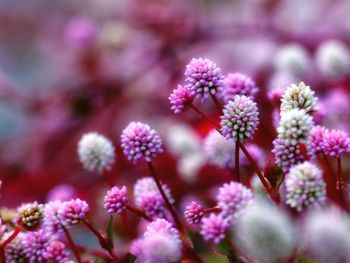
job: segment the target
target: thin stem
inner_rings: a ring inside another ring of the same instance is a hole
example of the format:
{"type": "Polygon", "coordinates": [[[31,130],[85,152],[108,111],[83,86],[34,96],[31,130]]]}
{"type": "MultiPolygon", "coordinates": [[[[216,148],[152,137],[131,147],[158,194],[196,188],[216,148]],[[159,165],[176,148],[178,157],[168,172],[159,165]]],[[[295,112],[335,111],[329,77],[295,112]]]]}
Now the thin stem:
{"type": "Polygon", "coordinates": [[[131,205],[127,205],[126,208],[126,209],[130,211],[139,217],[143,218],[150,222],[153,220],[145,214],[144,211],[143,211],[136,207],[131,205]]]}
{"type": "Polygon", "coordinates": [[[212,213],[212,212],[216,213],[220,213],[222,210],[221,208],[217,207],[210,207],[212,208],[207,208],[203,210],[204,214],[212,213]]]}
{"type": "Polygon", "coordinates": [[[342,190],[343,186],[343,182],[341,174],[342,167],[341,162],[341,158],[339,157],[337,157],[337,174],[336,189],[338,190],[342,190]]]}
{"type": "Polygon", "coordinates": [[[211,97],[216,107],[220,114],[222,114],[222,107],[216,96],[212,94],[210,94],[211,97]]]}
{"type": "Polygon", "coordinates": [[[235,145],[235,177],[237,177],[232,179],[237,179],[238,182],[240,182],[240,177],[239,156],[239,142],[238,139],[235,145]]]}
{"type": "Polygon", "coordinates": [[[208,121],[218,129],[220,129],[220,125],[213,120],[204,113],[197,107],[195,105],[191,104],[190,107],[200,115],[200,116],[208,121]]]}
{"type": "Polygon", "coordinates": [[[272,200],[276,203],[280,203],[280,197],[278,192],[273,189],[271,185],[261,172],[256,162],[249,153],[243,144],[238,141],[237,142],[238,144],[253,167],[258,176],[267,192],[272,200]]]}
{"type": "Polygon", "coordinates": [[[74,242],[68,230],[63,226],[62,227],[64,232],[68,243],[78,263],[81,263],[82,261],[79,253],[77,247],[76,247],[74,242]]]}
{"type": "Polygon", "coordinates": [[[110,241],[97,230],[85,217],[82,221],[88,228],[97,238],[102,248],[106,250],[114,260],[119,260],[119,258],[115,253],[113,249],[113,246],[110,241]]]}
{"type": "Polygon", "coordinates": [[[0,245],[1,248],[5,248],[11,241],[15,239],[17,235],[21,232],[22,228],[19,226],[17,226],[12,234],[0,245]]]}

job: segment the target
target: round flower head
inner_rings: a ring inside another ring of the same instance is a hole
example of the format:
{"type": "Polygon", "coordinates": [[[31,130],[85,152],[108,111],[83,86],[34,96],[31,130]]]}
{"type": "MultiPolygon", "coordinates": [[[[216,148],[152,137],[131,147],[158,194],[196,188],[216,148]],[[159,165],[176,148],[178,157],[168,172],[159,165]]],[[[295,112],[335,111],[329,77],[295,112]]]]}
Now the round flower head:
{"type": "Polygon", "coordinates": [[[305,110],[306,113],[311,113],[316,111],[317,109],[317,98],[314,94],[315,92],[310,89],[310,87],[305,85],[304,82],[300,82],[298,86],[294,84],[292,84],[288,87],[287,88],[281,99],[281,112],[285,112],[289,111],[293,109],[301,109],[305,110]]]}
{"type": "Polygon", "coordinates": [[[66,262],[66,260],[68,260],[69,253],[67,249],[66,250],[66,246],[63,242],[56,240],[54,240],[50,242],[43,253],[43,257],[47,260],[49,261],[61,263],[66,262]]]}
{"type": "Polygon", "coordinates": [[[275,59],[275,65],[278,70],[285,72],[294,76],[300,76],[306,74],[310,70],[311,62],[310,57],[304,47],[300,45],[296,44],[290,44],[281,48],[278,52],[275,59]]]}
{"type": "MultiPolygon", "coordinates": [[[[24,252],[24,239],[26,234],[22,233],[19,233],[15,238],[15,239],[8,244],[5,249],[6,261],[6,263],[23,263],[28,262],[28,261],[24,252]]],[[[8,233],[8,237],[13,233],[10,233],[12,232],[8,233]]]]}
{"type": "Polygon", "coordinates": [[[227,75],[227,76],[224,80],[223,85],[223,89],[222,94],[225,101],[227,102],[230,100],[234,100],[235,96],[238,95],[244,95],[253,99],[254,99],[259,90],[255,83],[252,79],[245,75],[240,73],[231,73],[227,75]]]}
{"type": "Polygon", "coordinates": [[[171,110],[175,113],[179,113],[186,110],[192,103],[194,98],[193,94],[192,94],[187,86],[180,85],[179,84],[177,88],[173,90],[172,94],[169,96],[169,100],[171,105],[171,110]]]}
{"type": "Polygon", "coordinates": [[[325,76],[330,77],[342,77],[349,72],[350,62],[350,54],[348,49],[346,45],[339,41],[332,40],[324,43],[317,49],[316,54],[316,62],[319,69],[325,76]]]}
{"type": "Polygon", "coordinates": [[[127,194],[127,190],[126,186],[121,186],[123,187],[119,188],[115,186],[109,190],[104,198],[104,207],[110,215],[116,213],[121,214],[126,208],[126,206],[128,202],[127,194]]]}
{"type": "Polygon", "coordinates": [[[326,185],[323,179],[321,170],[315,165],[309,162],[305,162],[294,166],[290,169],[285,181],[286,189],[286,202],[290,207],[295,208],[299,211],[302,211],[306,207],[310,206],[314,206],[319,207],[325,202],[326,198],[326,185]]]}
{"type": "MultiPolygon", "coordinates": [[[[150,194],[157,194],[161,196],[156,184],[153,179],[152,177],[144,177],[142,178],[137,180],[134,186],[134,196],[135,204],[141,207],[143,196],[150,194]]],[[[166,184],[162,184],[163,189],[166,195],[171,203],[174,203],[174,199],[172,198],[170,190],[166,184]]]]}
{"type": "Polygon", "coordinates": [[[281,113],[281,117],[280,121],[278,129],[277,127],[278,138],[285,140],[292,145],[296,145],[300,143],[306,143],[309,137],[311,129],[312,129],[313,125],[312,117],[303,110],[295,109],[289,111],[281,113]]]}
{"type": "Polygon", "coordinates": [[[141,196],[140,200],[141,200],[139,205],[144,211],[147,216],[153,219],[166,217],[165,216],[166,209],[162,196],[158,193],[152,192],[154,193],[146,193],[141,196]]]}
{"type": "Polygon", "coordinates": [[[346,133],[342,131],[338,130],[332,130],[324,134],[322,147],[323,151],[326,155],[333,156],[338,158],[339,157],[343,154],[348,153],[350,152],[350,139],[346,133]]]}
{"type": "Polygon", "coordinates": [[[257,202],[257,204],[248,208],[238,219],[237,223],[234,228],[235,234],[236,234],[239,248],[248,256],[256,262],[267,263],[274,263],[285,262],[293,252],[295,243],[294,228],[290,220],[282,211],[277,209],[266,203],[257,202]]]}
{"type": "Polygon", "coordinates": [[[224,107],[223,113],[225,114],[221,118],[221,130],[222,134],[226,139],[230,139],[243,141],[244,139],[251,138],[256,130],[259,122],[258,115],[259,115],[258,110],[256,103],[252,101],[249,97],[236,95],[233,101],[229,101],[224,107]]]}
{"type": "Polygon", "coordinates": [[[233,140],[226,140],[222,135],[217,132],[219,131],[212,129],[208,134],[204,140],[204,152],[207,158],[209,163],[222,168],[232,168],[234,164],[234,144],[233,140]]]}
{"type": "Polygon", "coordinates": [[[147,227],[147,229],[144,235],[146,237],[151,236],[157,233],[165,234],[166,235],[170,238],[175,240],[180,243],[179,232],[176,228],[172,227],[174,226],[170,222],[164,219],[159,218],[154,221],[150,223],[147,227]]]}
{"type": "Polygon", "coordinates": [[[71,184],[67,184],[63,183],[55,186],[49,191],[46,197],[47,201],[55,201],[57,200],[62,201],[66,201],[76,197],[76,192],[75,188],[71,184]]]}
{"type": "Polygon", "coordinates": [[[83,166],[87,171],[101,173],[105,170],[109,170],[114,162],[115,156],[115,150],[110,140],[99,134],[94,132],[88,133],[83,135],[78,144],[78,154],[81,162],[83,166]]]}
{"type": "Polygon", "coordinates": [[[95,22],[89,18],[85,17],[79,17],[73,19],[68,23],[66,27],[65,34],[66,42],[73,48],[79,50],[83,50],[92,47],[97,40],[98,32],[97,26],[95,22]]]}
{"type": "Polygon", "coordinates": [[[222,215],[218,214],[211,213],[208,217],[204,217],[202,220],[202,224],[200,233],[206,241],[212,242],[216,244],[220,242],[221,240],[225,238],[225,235],[229,227],[229,224],[227,220],[222,217],[222,215]]]}
{"type": "Polygon", "coordinates": [[[45,258],[44,257],[44,253],[49,243],[49,236],[42,230],[37,230],[39,231],[31,232],[27,232],[24,237],[23,244],[24,252],[25,256],[28,261],[26,262],[35,263],[42,263],[46,262],[45,258]]]}
{"type": "Polygon", "coordinates": [[[204,209],[201,205],[194,201],[192,201],[190,205],[187,206],[184,212],[185,217],[188,224],[198,224],[201,220],[204,215],[204,209]]]}
{"type": "Polygon", "coordinates": [[[190,90],[192,95],[201,99],[201,102],[204,102],[210,95],[214,95],[221,92],[223,83],[224,76],[222,73],[220,68],[213,62],[208,59],[198,58],[199,59],[193,58],[190,62],[186,67],[185,74],[185,80],[186,84],[190,90]]]}
{"type": "Polygon", "coordinates": [[[44,217],[43,208],[43,206],[38,204],[37,202],[32,202],[34,203],[29,203],[21,205],[18,209],[18,224],[25,228],[27,230],[31,231],[35,230],[40,226],[42,221],[44,217]]]}
{"type": "Polygon", "coordinates": [[[274,147],[272,151],[274,155],[275,159],[275,163],[280,166],[285,173],[287,173],[292,166],[299,163],[303,162],[304,160],[299,144],[295,145],[293,145],[289,142],[287,140],[276,138],[273,142],[274,147]]]}
{"type": "Polygon", "coordinates": [[[308,144],[309,148],[309,152],[313,154],[311,155],[316,155],[323,152],[323,147],[324,139],[325,135],[329,132],[325,127],[317,125],[312,128],[311,133],[309,138],[309,142],[308,144]]]}
{"type": "Polygon", "coordinates": [[[306,249],[318,262],[323,263],[333,262],[335,263],[346,262],[346,257],[350,248],[349,225],[345,223],[344,219],[335,215],[329,210],[318,211],[314,211],[308,214],[306,218],[301,232],[302,236],[302,244],[306,249]]]}
{"type": "Polygon", "coordinates": [[[235,220],[242,210],[247,207],[248,204],[252,201],[253,197],[252,191],[240,183],[232,182],[223,184],[220,188],[217,197],[218,207],[221,207],[223,217],[235,220]]]}
{"type": "Polygon", "coordinates": [[[151,162],[152,158],[156,157],[156,155],[163,152],[162,146],[162,142],[158,134],[155,130],[151,129],[149,125],[139,122],[131,122],[123,131],[121,137],[121,144],[124,153],[131,162],[135,163],[141,159],[145,159],[147,162],[151,162]]]}
{"type": "Polygon", "coordinates": [[[73,200],[63,202],[58,212],[59,212],[59,216],[60,220],[64,226],[70,226],[74,225],[79,224],[81,220],[85,218],[86,215],[89,210],[89,206],[85,201],[78,199],[71,199],[73,200]]]}
{"type": "Polygon", "coordinates": [[[62,231],[63,230],[61,221],[59,216],[59,211],[62,205],[62,201],[52,201],[44,205],[44,212],[45,216],[43,222],[43,228],[48,234],[53,235],[58,233],[62,231]]]}

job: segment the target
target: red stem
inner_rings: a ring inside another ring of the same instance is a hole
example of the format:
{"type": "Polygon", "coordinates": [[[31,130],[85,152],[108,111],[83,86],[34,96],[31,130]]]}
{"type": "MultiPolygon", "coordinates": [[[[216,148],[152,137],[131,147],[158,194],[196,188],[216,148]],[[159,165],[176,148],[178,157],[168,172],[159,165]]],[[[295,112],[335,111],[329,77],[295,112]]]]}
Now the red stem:
{"type": "Polygon", "coordinates": [[[143,211],[136,207],[131,205],[127,205],[126,208],[126,209],[130,211],[139,217],[143,218],[150,222],[152,221],[152,219],[146,215],[143,211]]]}
{"type": "Polygon", "coordinates": [[[109,240],[98,231],[85,217],[82,221],[87,227],[97,238],[102,248],[106,250],[114,260],[119,260],[119,258],[115,253],[113,249],[113,247],[109,240]]]}
{"type": "Polygon", "coordinates": [[[212,208],[207,208],[203,210],[204,214],[207,214],[212,212],[216,213],[220,213],[222,210],[221,208],[217,207],[210,207],[212,208]]]}
{"type": "Polygon", "coordinates": [[[278,192],[274,190],[270,183],[268,181],[261,172],[256,162],[249,153],[243,144],[238,141],[237,142],[237,143],[240,147],[249,161],[252,165],[254,169],[262,183],[267,192],[272,200],[277,204],[281,203],[280,202],[280,197],[278,192]]]}
{"type": "Polygon", "coordinates": [[[79,253],[77,247],[76,247],[74,242],[68,230],[63,226],[62,227],[64,232],[68,243],[78,263],[81,263],[82,261],[79,253]]]}
{"type": "Polygon", "coordinates": [[[233,177],[233,180],[237,179],[237,182],[240,182],[240,177],[239,156],[239,142],[238,139],[235,145],[235,177],[233,177]]]}
{"type": "Polygon", "coordinates": [[[222,107],[216,96],[212,94],[210,94],[211,97],[214,102],[215,105],[220,114],[222,114],[222,107]]]}
{"type": "Polygon", "coordinates": [[[11,241],[15,239],[17,235],[21,232],[22,228],[19,226],[17,226],[14,231],[0,246],[0,262],[6,262],[5,248],[11,241]]]}
{"type": "Polygon", "coordinates": [[[190,107],[200,115],[200,116],[208,121],[218,129],[220,129],[220,125],[213,120],[204,113],[197,107],[195,105],[191,104],[190,107]]]}
{"type": "Polygon", "coordinates": [[[343,189],[343,182],[341,174],[342,167],[341,164],[341,158],[339,157],[337,157],[337,174],[336,189],[340,191],[343,189]]]}

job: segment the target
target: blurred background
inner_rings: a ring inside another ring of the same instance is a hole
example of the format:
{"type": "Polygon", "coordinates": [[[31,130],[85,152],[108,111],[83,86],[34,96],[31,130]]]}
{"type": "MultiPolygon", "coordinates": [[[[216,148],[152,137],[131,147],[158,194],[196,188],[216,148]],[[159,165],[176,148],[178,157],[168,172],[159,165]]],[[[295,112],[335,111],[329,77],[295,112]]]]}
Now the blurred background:
{"type": "MultiPolygon", "coordinates": [[[[315,121],[331,128],[340,128],[350,132],[350,80],[349,76],[350,0],[183,0],[68,0],[52,1],[38,0],[24,1],[0,0],[0,178],[3,182],[0,203],[9,207],[14,207],[25,201],[37,200],[41,202],[59,198],[64,199],[76,196],[87,199],[96,209],[100,208],[105,190],[112,184],[131,186],[139,177],[149,175],[144,164],[134,166],[127,161],[120,149],[120,133],[130,121],[144,121],[159,131],[165,144],[166,152],[155,161],[155,166],[164,181],[168,182],[179,205],[193,195],[199,197],[216,185],[229,179],[229,174],[208,164],[202,152],[203,139],[212,127],[191,111],[176,115],[171,112],[168,97],[173,89],[184,80],[183,74],[186,64],[194,57],[208,58],[216,62],[225,73],[241,72],[253,78],[260,89],[257,99],[262,121],[254,141],[266,154],[266,159],[271,158],[272,140],[275,136],[273,121],[275,97],[288,85],[302,80],[316,91],[321,106],[315,121]],[[92,174],[82,169],[77,154],[77,143],[83,134],[94,130],[111,139],[117,151],[117,159],[111,171],[103,176],[92,174]]],[[[209,103],[200,107],[215,119],[219,116],[213,105],[209,103]]]]}

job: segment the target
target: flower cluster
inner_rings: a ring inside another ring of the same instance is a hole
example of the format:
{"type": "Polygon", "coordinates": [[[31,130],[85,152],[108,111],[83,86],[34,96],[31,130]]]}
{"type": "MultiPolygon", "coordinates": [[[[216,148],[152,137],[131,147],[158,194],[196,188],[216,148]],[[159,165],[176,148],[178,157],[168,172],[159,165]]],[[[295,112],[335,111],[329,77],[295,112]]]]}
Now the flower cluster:
{"type": "Polygon", "coordinates": [[[225,101],[227,102],[230,100],[234,100],[235,96],[238,95],[242,96],[242,95],[253,98],[254,99],[259,90],[254,81],[249,77],[243,74],[239,73],[229,73],[231,74],[227,74],[226,78],[224,80],[223,85],[223,89],[222,94],[225,101]]]}

